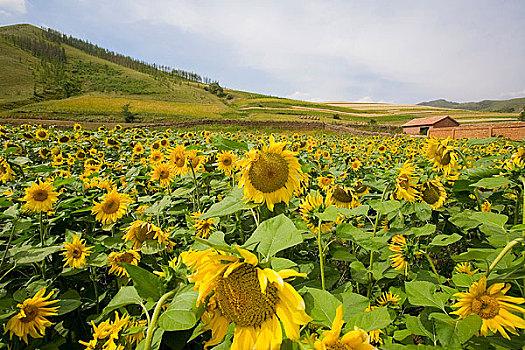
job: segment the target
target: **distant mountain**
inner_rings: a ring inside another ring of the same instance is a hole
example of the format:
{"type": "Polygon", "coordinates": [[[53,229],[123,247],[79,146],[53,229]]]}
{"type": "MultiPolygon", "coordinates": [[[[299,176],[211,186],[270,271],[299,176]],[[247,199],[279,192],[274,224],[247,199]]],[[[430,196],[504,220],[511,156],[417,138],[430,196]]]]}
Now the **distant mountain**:
{"type": "Polygon", "coordinates": [[[419,103],[418,105],[436,107],[444,108],[461,109],[477,111],[485,111],[509,113],[517,113],[522,111],[525,107],[525,97],[523,98],[518,98],[506,100],[485,100],[478,102],[469,102],[461,103],[449,101],[442,99],[426,102],[419,103]]]}

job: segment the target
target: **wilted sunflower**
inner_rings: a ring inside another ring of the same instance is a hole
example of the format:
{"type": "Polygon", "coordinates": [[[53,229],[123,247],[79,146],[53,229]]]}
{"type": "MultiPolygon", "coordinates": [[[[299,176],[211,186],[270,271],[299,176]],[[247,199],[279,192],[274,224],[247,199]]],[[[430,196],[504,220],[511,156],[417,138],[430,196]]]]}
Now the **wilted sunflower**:
{"type": "Polygon", "coordinates": [[[140,257],[139,253],[135,250],[128,250],[121,252],[111,252],[108,256],[108,260],[107,262],[110,267],[109,273],[114,274],[119,277],[125,276],[130,277],[126,270],[122,265],[122,263],[126,263],[131,264],[137,266],[139,261],[140,261],[140,257]]]}
{"type": "Polygon", "coordinates": [[[277,272],[271,269],[258,267],[258,258],[253,254],[238,247],[236,247],[243,259],[212,249],[204,251],[195,251],[183,252],[180,256],[184,264],[194,271],[188,278],[191,283],[195,283],[194,289],[199,291],[197,304],[204,304],[206,309],[201,319],[205,323],[203,330],[212,330],[211,339],[205,343],[205,347],[216,345],[222,341],[230,324],[235,324],[233,340],[230,350],[261,349],[278,349],[282,341],[282,327],[288,339],[293,341],[299,338],[300,326],[307,324],[311,319],[305,312],[305,306],[304,301],[291,285],[284,281],[287,277],[306,276],[293,270],[284,270],[277,272]]]}
{"type": "Polygon", "coordinates": [[[197,237],[207,238],[214,229],[215,231],[215,225],[214,227],[215,219],[212,219],[214,218],[199,220],[199,216],[203,214],[200,212],[195,212],[190,215],[195,221],[194,225],[193,223],[193,228],[195,229],[195,233],[197,237]]]}
{"type": "Polygon", "coordinates": [[[55,189],[50,182],[42,182],[40,179],[38,185],[36,182],[31,185],[31,187],[25,189],[25,196],[20,200],[27,202],[24,206],[27,210],[38,213],[43,212],[47,212],[52,210],[53,205],[58,199],[58,193],[54,191],[55,189]]]}
{"type": "Polygon", "coordinates": [[[114,189],[107,193],[99,203],[95,202],[91,213],[96,215],[95,219],[105,224],[109,224],[115,222],[120,218],[126,213],[127,205],[132,202],[130,198],[127,194],[120,194],[114,189]]]}
{"type": "Polygon", "coordinates": [[[174,166],[169,163],[162,163],[154,166],[152,171],[150,181],[159,181],[161,187],[169,187],[175,176],[176,175],[174,166]]]}
{"type": "Polygon", "coordinates": [[[186,154],[185,148],[182,144],[172,149],[169,155],[170,163],[174,166],[174,170],[176,175],[185,175],[189,171],[187,155],[186,154]]]}
{"type": "Polygon", "coordinates": [[[24,300],[23,304],[18,304],[17,307],[21,309],[17,314],[10,319],[6,325],[4,333],[10,332],[10,340],[14,334],[24,341],[27,345],[28,341],[27,335],[29,335],[34,338],[42,338],[45,333],[45,328],[50,326],[53,324],[45,317],[57,315],[57,311],[60,306],[49,307],[49,305],[54,304],[60,300],[49,300],[53,294],[53,292],[51,292],[45,297],[46,289],[45,287],[37,292],[34,297],[24,300]]]}
{"type": "Polygon", "coordinates": [[[457,169],[457,163],[458,157],[453,147],[448,146],[449,139],[443,139],[429,138],[427,142],[426,152],[426,156],[434,163],[434,167],[441,169],[444,174],[447,175],[451,173],[457,169]]]}
{"type": "Polygon", "coordinates": [[[316,340],[314,345],[316,350],[373,350],[377,349],[369,343],[370,341],[366,332],[358,328],[344,334],[340,340],[340,336],[343,324],[343,309],[341,303],[336,310],[336,315],[333,321],[332,326],[330,331],[324,331],[322,338],[318,340],[316,340]]]}
{"type": "Polygon", "coordinates": [[[341,185],[336,185],[329,190],[327,196],[327,200],[328,200],[337,207],[342,208],[346,208],[351,209],[356,207],[360,205],[358,198],[354,193],[351,188],[346,187],[341,185]]]}
{"type": "Polygon", "coordinates": [[[36,135],[35,133],[37,139],[42,141],[48,139],[49,137],[49,133],[44,129],[39,129],[38,131],[37,129],[36,135]]]}
{"type": "Polygon", "coordinates": [[[405,276],[408,272],[408,265],[404,255],[406,244],[406,240],[404,236],[398,234],[398,235],[393,236],[389,248],[394,254],[389,256],[392,262],[392,267],[396,270],[404,270],[405,276]]]}
{"type": "Polygon", "coordinates": [[[5,183],[13,178],[15,174],[7,160],[1,157],[0,158],[0,182],[5,183]]]}
{"type": "Polygon", "coordinates": [[[218,163],[217,168],[221,171],[228,176],[231,176],[234,171],[236,167],[237,157],[233,152],[229,151],[223,151],[217,154],[217,161],[218,163]]]}
{"type": "Polygon", "coordinates": [[[414,171],[415,173],[415,166],[407,161],[401,168],[396,180],[396,188],[395,197],[398,199],[403,199],[408,201],[412,203],[418,198],[418,192],[416,188],[416,184],[412,181],[415,179],[414,171]]]}
{"type": "MultiPolygon", "coordinates": [[[[300,205],[299,210],[302,219],[313,233],[318,234],[319,232],[319,218],[314,215],[317,213],[321,213],[332,204],[328,197],[323,199],[323,196],[317,192],[308,194],[302,201],[300,205]]],[[[333,222],[323,221],[321,224],[321,235],[329,231],[333,225],[333,222]]]]}
{"type": "Polygon", "coordinates": [[[167,246],[171,246],[168,236],[158,227],[153,224],[140,220],[135,220],[127,229],[127,231],[123,238],[126,242],[128,241],[132,241],[132,248],[136,250],[140,249],[146,240],[157,240],[159,244],[167,246]]]}
{"type": "Polygon", "coordinates": [[[284,202],[287,204],[292,197],[295,191],[300,189],[300,185],[301,181],[305,176],[297,159],[294,152],[285,149],[286,142],[275,143],[273,137],[271,137],[269,146],[263,145],[262,150],[258,150],[254,149],[246,153],[246,158],[239,162],[239,166],[242,171],[242,176],[239,182],[239,188],[243,187],[244,195],[244,199],[258,203],[265,203],[270,211],[273,211],[275,203],[284,202]]]}
{"type": "Polygon", "coordinates": [[[511,287],[511,284],[499,283],[495,283],[487,288],[486,276],[482,276],[480,280],[472,283],[467,293],[457,293],[453,295],[458,297],[458,301],[451,307],[460,308],[452,313],[460,316],[460,319],[472,315],[479,315],[483,320],[480,331],[481,335],[487,336],[489,328],[495,335],[498,331],[504,338],[511,339],[505,329],[513,334],[518,335],[516,328],[525,329],[525,320],[513,314],[512,312],[525,314],[525,309],[515,305],[525,303],[525,298],[517,297],[513,297],[505,295],[511,287]]]}
{"type": "Polygon", "coordinates": [[[447,197],[447,194],[442,183],[438,180],[430,180],[421,184],[419,189],[420,195],[421,200],[426,203],[430,205],[433,209],[437,209],[442,207],[447,197]]]}
{"type": "Polygon", "coordinates": [[[76,235],[74,235],[72,243],[66,242],[64,244],[64,252],[60,253],[65,256],[63,260],[65,262],[64,266],[68,265],[72,268],[83,268],[86,263],[86,258],[91,254],[90,250],[94,247],[86,247],[85,241],[83,238],[82,240],[76,235]]]}

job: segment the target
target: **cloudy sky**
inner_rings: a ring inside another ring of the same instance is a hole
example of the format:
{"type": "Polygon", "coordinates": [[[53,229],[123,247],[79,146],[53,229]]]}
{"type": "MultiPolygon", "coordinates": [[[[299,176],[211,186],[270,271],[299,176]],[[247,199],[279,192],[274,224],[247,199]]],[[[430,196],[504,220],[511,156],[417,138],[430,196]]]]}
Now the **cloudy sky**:
{"type": "Polygon", "coordinates": [[[374,1],[240,0],[235,1],[171,0],[0,0],[0,25],[24,23],[50,27],[109,49],[147,61],[192,71],[219,81],[223,85],[231,88],[305,100],[413,103],[441,98],[456,101],[525,97],[525,0],[493,0],[409,1],[395,0],[374,1]]]}

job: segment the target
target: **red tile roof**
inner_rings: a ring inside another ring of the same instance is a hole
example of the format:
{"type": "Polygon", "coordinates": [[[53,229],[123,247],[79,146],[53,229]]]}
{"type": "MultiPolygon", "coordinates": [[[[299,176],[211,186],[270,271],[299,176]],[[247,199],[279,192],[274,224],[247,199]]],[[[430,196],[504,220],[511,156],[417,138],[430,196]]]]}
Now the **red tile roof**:
{"type": "Polygon", "coordinates": [[[411,126],[420,126],[433,125],[442,120],[448,118],[452,120],[458,124],[459,126],[459,123],[449,116],[434,116],[436,117],[432,117],[420,118],[414,119],[402,125],[402,127],[411,126]]]}

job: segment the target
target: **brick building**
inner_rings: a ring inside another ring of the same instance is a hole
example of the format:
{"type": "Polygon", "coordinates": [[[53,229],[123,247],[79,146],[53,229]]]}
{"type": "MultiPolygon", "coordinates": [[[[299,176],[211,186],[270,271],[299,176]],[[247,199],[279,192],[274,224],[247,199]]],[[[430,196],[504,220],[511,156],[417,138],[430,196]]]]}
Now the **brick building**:
{"type": "Polygon", "coordinates": [[[414,119],[402,125],[403,131],[405,134],[414,135],[427,135],[432,132],[433,129],[449,127],[455,127],[459,126],[459,123],[449,116],[437,116],[433,117],[420,118],[414,119]]]}

